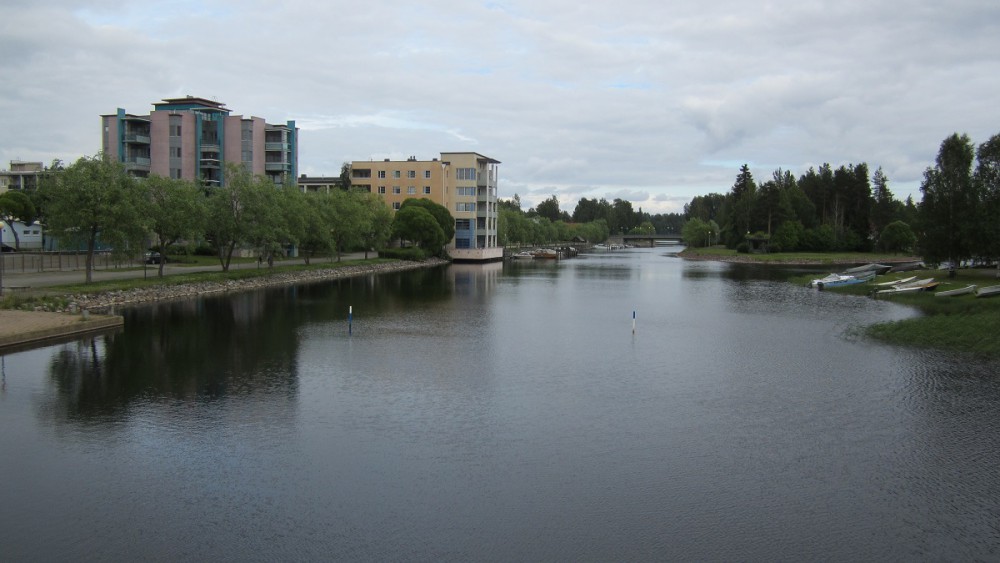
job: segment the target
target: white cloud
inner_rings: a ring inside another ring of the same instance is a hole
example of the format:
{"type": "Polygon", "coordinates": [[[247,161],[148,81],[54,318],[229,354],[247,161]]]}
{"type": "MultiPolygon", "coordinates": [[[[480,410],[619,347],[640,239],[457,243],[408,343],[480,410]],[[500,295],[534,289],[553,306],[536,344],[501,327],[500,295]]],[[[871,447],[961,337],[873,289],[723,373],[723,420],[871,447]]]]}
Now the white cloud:
{"type": "Polygon", "coordinates": [[[0,71],[8,86],[0,92],[0,167],[10,159],[71,160],[100,149],[99,116],[122,108],[142,114],[161,98],[190,94],[223,100],[233,112],[279,122],[294,119],[301,128],[300,169],[306,173],[335,174],[344,161],[400,155],[436,156],[440,151],[473,150],[501,159],[501,192],[533,204],[557,193],[564,210],[580,198],[624,198],[648,211],[678,211],[695,195],[729,190],[740,164],[749,163],[757,177],[767,177],[778,166],[798,174],[815,165],[867,162],[872,170],[882,165],[897,196],[913,192],[943,139],[957,130],[981,143],[1000,130],[1000,109],[995,102],[1000,86],[1000,5],[988,0],[958,0],[945,4],[848,0],[836,3],[775,0],[766,3],[629,1],[610,4],[549,0],[458,3],[435,0],[413,4],[376,0],[369,2],[236,2],[221,0],[127,3],[114,0],[28,2],[13,0],[0,6],[0,71]]]}

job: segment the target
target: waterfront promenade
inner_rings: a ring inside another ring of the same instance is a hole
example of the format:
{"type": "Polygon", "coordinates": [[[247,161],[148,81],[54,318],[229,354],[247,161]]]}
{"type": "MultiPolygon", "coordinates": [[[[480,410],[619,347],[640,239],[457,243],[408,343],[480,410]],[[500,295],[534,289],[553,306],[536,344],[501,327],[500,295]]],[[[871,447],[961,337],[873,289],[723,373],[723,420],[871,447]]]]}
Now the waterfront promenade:
{"type": "MultiPolygon", "coordinates": [[[[34,346],[75,337],[89,333],[116,329],[123,326],[123,320],[121,316],[111,314],[73,313],[0,309],[0,353],[34,346]]],[[[83,284],[85,272],[81,269],[63,269],[38,272],[7,271],[3,277],[3,296],[71,284],[83,284]]],[[[107,268],[94,270],[92,278],[96,282],[110,280],[156,278],[158,266],[152,265],[143,268],[107,268]]],[[[207,271],[222,271],[221,265],[187,266],[167,263],[164,269],[165,278],[171,275],[207,271]]],[[[232,270],[267,268],[256,263],[233,264],[232,270]]],[[[342,260],[360,260],[364,258],[364,253],[343,254],[342,260]]],[[[281,260],[280,265],[304,264],[303,259],[281,260]]]]}

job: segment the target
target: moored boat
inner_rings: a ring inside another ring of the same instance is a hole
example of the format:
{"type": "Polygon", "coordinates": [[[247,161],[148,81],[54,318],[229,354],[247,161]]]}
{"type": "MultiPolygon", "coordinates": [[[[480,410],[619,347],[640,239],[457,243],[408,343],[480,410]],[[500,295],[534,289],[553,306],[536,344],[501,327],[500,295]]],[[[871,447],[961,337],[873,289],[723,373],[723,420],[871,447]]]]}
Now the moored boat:
{"type": "Polygon", "coordinates": [[[511,259],[517,260],[534,259],[534,254],[530,252],[526,251],[522,251],[517,253],[510,256],[511,259]]]}
{"type": "Polygon", "coordinates": [[[551,249],[538,249],[534,254],[534,258],[539,259],[559,259],[559,254],[557,250],[551,249]]]}

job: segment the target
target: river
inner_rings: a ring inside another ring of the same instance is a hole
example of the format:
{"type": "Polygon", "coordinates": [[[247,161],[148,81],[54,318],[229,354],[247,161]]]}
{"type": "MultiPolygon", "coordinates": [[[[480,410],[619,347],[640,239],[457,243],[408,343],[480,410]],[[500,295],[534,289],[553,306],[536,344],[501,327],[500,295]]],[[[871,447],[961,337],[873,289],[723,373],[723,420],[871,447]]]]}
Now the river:
{"type": "Polygon", "coordinates": [[[858,327],[917,314],[903,305],[802,288],[782,281],[798,270],[682,260],[660,248],[586,254],[569,261],[450,266],[126,309],[124,332],[5,355],[0,402],[0,554],[7,561],[542,560],[997,560],[1000,555],[1000,385],[994,363],[973,357],[886,346],[858,336],[858,327]]]}

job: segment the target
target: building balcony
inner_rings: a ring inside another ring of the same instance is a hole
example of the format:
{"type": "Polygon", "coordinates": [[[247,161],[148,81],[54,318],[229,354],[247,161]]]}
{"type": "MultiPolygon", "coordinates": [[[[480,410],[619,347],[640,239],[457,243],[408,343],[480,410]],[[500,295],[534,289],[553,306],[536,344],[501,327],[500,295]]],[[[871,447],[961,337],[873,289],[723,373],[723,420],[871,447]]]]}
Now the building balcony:
{"type": "Polygon", "coordinates": [[[124,137],[124,142],[127,143],[145,144],[148,145],[151,141],[150,136],[146,135],[138,134],[126,134],[124,137]]]}
{"type": "Polygon", "coordinates": [[[221,148],[217,140],[213,142],[202,140],[200,147],[202,151],[211,152],[220,152],[221,148]]]}
{"type": "Polygon", "coordinates": [[[265,142],[265,151],[286,151],[290,149],[290,144],[283,142],[265,142]]]}
{"type": "Polygon", "coordinates": [[[290,171],[290,164],[287,162],[265,162],[265,171],[290,171]]]}

